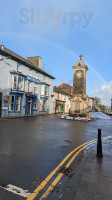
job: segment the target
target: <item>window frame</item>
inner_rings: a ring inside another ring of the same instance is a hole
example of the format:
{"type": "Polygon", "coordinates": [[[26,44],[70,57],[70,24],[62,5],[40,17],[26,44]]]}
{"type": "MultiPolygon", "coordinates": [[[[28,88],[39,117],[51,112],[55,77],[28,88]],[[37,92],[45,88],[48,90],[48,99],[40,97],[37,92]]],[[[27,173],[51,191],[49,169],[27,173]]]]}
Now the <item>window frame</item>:
{"type": "Polygon", "coordinates": [[[25,80],[24,76],[17,74],[13,74],[12,72],[11,77],[11,90],[14,91],[19,91],[24,92],[25,90],[25,80]],[[19,87],[19,78],[22,79],[23,79],[23,90],[20,90],[19,87]],[[16,77],[16,82],[14,82],[14,77],[16,77]],[[16,83],[16,88],[14,88],[14,84],[16,83]]]}
{"type": "Polygon", "coordinates": [[[11,105],[9,100],[9,103],[8,112],[11,113],[21,113],[21,99],[22,99],[21,95],[16,94],[18,95],[10,94],[10,97],[12,97],[13,95],[14,99],[14,104],[13,102],[14,109],[12,110],[10,110],[11,105]],[[17,112],[16,107],[16,101],[17,97],[20,97],[20,105],[19,106],[20,108],[17,112]]]}
{"type": "Polygon", "coordinates": [[[45,96],[45,85],[43,85],[45,84],[41,85],[41,96],[45,96]],[[42,92],[43,90],[43,94],[42,92]],[[43,88],[43,89],[42,90],[42,88],[43,88]]]}
{"type": "Polygon", "coordinates": [[[28,80],[28,92],[31,92],[32,90],[32,83],[31,85],[32,82],[28,80]],[[30,83],[30,86],[29,85],[30,83]],[[30,91],[29,89],[30,88],[30,91]]]}

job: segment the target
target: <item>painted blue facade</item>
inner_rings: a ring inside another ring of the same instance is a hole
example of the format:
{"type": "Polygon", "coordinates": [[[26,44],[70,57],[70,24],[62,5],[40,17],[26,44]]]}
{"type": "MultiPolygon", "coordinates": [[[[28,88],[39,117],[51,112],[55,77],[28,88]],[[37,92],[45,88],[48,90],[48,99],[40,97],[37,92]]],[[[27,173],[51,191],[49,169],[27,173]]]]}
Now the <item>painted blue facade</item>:
{"type": "Polygon", "coordinates": [[[14,116],[34,115],[49,113],[53,113],[53,101],[52,97],[53,91],[53,79],[46,75],[46,76],[41,73],[41,72],[34,69],[24,64],[19,63],[19,62],[5,56],[0,53],[0,57],[2,58],[0,61],[0,92],[2,95],[2,105],[0,109],[1,109],[1,117],[14,116]]]}

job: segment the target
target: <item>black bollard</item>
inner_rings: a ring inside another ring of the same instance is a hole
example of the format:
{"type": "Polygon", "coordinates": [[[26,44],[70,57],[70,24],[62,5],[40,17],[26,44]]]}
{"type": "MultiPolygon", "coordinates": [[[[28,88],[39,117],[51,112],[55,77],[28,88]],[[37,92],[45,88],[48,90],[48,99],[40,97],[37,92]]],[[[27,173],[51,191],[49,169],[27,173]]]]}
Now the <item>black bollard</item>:
{"type": "Polygon", "coordinates": [[[103,157],[102,150],[102,146],[101,133],[101,129],[98,129],[98,133],[97,146],[97,157],[103,157]]]}

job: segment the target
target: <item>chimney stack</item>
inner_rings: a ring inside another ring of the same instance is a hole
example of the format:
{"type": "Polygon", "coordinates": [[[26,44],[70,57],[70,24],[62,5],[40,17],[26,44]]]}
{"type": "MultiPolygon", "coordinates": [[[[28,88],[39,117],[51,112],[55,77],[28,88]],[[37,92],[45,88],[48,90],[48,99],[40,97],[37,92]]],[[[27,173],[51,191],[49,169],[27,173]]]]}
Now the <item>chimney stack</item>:
{"type": "Polygon", "coordinates": [[[42,58],[38,56],[34,57],[28,57],[27,60],[34,64],[36,67],[41,69],[41,62],[42,58]]]}

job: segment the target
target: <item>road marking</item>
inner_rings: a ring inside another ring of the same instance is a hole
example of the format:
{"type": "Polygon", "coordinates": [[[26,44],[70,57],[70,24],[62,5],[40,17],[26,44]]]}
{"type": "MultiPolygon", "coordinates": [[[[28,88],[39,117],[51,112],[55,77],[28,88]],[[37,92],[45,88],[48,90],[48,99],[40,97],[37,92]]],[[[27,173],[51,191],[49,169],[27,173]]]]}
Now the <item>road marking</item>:
{"type": "MultiPolygon", "coordinates": [[[[46,177],[46,179],[41,182],[41,183],[34,191],[27,199],[28,200],[33,200],[38,194],[46,185],[49,181],[56,173],[60,167],[64,166],[63,165],[68,159],[71,155],[79,149],[81,148],[82,149],[82,150],[81,150],[77,151],[80,152],[76,155],[77,154],[73,155],[76,157],[84,148],[86,148],[86,147],[91,145],[97,142],[97,139],[93,140],[92,140],[83,144],[79,146],[69,153],[59,165],[46,177]],[[83,149],[82,148],[80,147],[83,147],[83,149]]],[[[54,184],[56,185],[59,181],[63,175],[61,172],[55,180],[54,180],[53,184],[54,184]]],[[[112,136],[106,136],[108,137],[103,137],[102,140],[109,139],[107,138],[112,138],[112,136]]],[[[69,164],[71,164],[70,161],[71,161],[70,159],[69,164]]],[[[41,199],[43,197],[42,195],[41,199]]],[[[73,157],[72,158],[73,160],[73,157]]]]}
{"type": "Polygon", "coordinates": [[[27,197],[26,198],[32,193],[28,193],[28,190],[23,190],[23,189],[13,185],[10,184],[5,187],[0,186],[0,188],[1,188],[13,193],[23,197],[27,197]]]}
{"type": "MultiPolygon", "coordinates": [[[[60,173],[53,182],[52,184],[51,182],[51,184],[44,194],[43,194],[39,200],[42,200],[47,198],[50,193],[54,188],[57,184],[64,174],[62,173],[60,173]]],[[[93,142],[91,142],[83,147],[78,151],[75,153],[75,154],[70,160],[65,167],[65,168],[69,168],[72,163],[81,151],[87,147],[95,143],[95,141],[93,142]]],[[[106,136],[108,137],[103,137],[102,140],[109,139],[107,138],[112,138],[111,136],[106,136]]]]}
{"type": "MultiPolygon", "coordinates": [[[[49,187],[46,191],[41,197],[39,200],[42,200],[47,198],[50,193],[54,188],[59,181],[62,177],[64,174],[62,173],[60,173],[49,187]]],[[[77,156],[78,156],[79,153],[88,146],[95,143],[96,142],[92,142],[91,144],[86,145],[83,147],[77,152],[75,154],[72,158],[67,164],[65,167],[65,168],[69,168],[69,167],[77,156]]]]}
{"type": "Polygon", "coordinates": [[[45,180],[42,181],[42,182],[34,191],[27,199],[28,200],[33,200],[38,194],[46,185],[49,181],[54,175],[55,173],[56,175],[56,173],[60,167],[62,167],[65,162],[67,161],[70,156],[80,148],[85,145],[93,141],[96,142],[96,138],[95,140],[90,141],[83,144],[79,146],[69,153],[59,165],[47,176],[45,180]]]}

